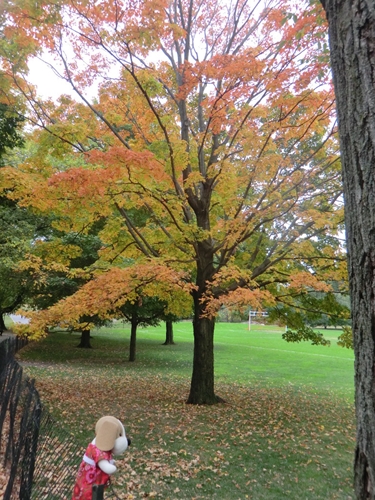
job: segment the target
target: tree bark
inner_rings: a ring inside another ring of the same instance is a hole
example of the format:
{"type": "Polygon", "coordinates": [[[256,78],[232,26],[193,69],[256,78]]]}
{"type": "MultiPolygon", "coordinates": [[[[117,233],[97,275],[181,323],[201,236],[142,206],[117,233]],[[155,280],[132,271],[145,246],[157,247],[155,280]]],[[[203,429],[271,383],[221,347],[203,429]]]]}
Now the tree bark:
{"type": "Polygon", "coordinates": [[[163,345],[174,345],[173,332],[173,322],[169,320],[167,320],[166,323],[166,339],[163,345]]]}
{"type": "MultiPolygon", "coordinates": [[[[196,249],[197,255],[197,267],[196,288],[192,293],[194,305],[194,315],[193,324],[194,344],[193,367],[190,391],[187,403],[194,404],[214,404],[223,401],[215,395],[214,388],[214,338],[215,318],[207,317],[206,312],[205,294],[207,290],[207,283],[212,281],[214,274],[213,255],[214,257],[213,243],[208,239],[197,243],[196,249]]],[[[206,185],[201,200],[198,204],[201,210],[197,210],[197,220],[198,226],[206,230],[210,229],[208,205],[209,190],[206,185]]]]}
{"type": "Polygon", "coordinates": [[[354,470],[355,495],[357,499],[375,500],[375,49],[375,8],[373,0],[322,0],[322,4],[326,11],[329,24],[331,59],[337,103],[340,143],[342,159],[349,274],[355,359],[355,397],[357,429],[354,470]]]}
{"type": "Polygon", "coordinates": [[[83,348],[92,348],[90,341],[90,329],[86,329],[81,331],[81,335],[80,344],[76,347],[83,348]]]}
{"type": "Polygon", "coordinates": [[[187,403],[192,404],[216,404],[222,400],[215,395],[214,388],[214,336],[215,318],[210,318],[202,317],[203,310],[198,294],[195,294],[194,299],[195,304],[194,311],[193,329],[194,337],[194,347],[192,376],[189,395],[187,403]]]}
{"type": "Polygon", "coordinates": [[[131,334],[130,339],[129,356],[129,360],[130,362],[134,362],[136,358],[136,339],[137,327],[138,323],[136,314],[132,316],[131,325],[131,334]]]}

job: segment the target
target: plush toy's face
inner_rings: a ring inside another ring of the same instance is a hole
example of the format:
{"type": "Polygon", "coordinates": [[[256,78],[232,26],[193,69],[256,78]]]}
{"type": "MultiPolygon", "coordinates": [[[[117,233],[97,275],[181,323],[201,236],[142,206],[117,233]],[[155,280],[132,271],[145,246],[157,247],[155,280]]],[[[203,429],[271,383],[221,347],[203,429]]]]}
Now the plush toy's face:
{"type": "Polygon", "coordinates": [[[107,416],[100,418],[96,425],[96,441],[95,443],[98,448],[103,451],[112,451],[113,454],[117,455],[123,453],[127,448],[130,443],[129,442],[126,436],[124,426],[116,417],[107,416]]]}
{"type": "Polygon", "coordinates": [[[122,454],[127,448],[130,443],[126,436],[125,431],[125,429],[121,422],[119,421],[122,430],[120,432],[118,437],[116,438],[114,446],[112,450],[113,454],[116,455],[122,454]]]}

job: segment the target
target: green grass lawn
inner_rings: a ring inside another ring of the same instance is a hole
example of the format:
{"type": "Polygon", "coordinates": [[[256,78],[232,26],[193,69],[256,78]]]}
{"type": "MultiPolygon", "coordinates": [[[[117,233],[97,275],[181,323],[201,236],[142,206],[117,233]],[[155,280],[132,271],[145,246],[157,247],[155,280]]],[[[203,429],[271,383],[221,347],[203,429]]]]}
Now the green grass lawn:
{"type": "Polygon", "coordinates": [[[35,378],[42,398],[63,427],[74,434],[84,447],[92,439],[95,421],[104,414],[112,414],[123,420],[134,444],[118,461],[119,470],[114,480],[118,497],[125,499],[155,498],[172,499],[240,499],[309,500],[352,499],[352,463],[354,444],[353,377],[353,353],[335,345],[339,331],[322,332],[331,340],[331,347],[313,346],[307,343],[291,344],[281,340],[282,328],[253,325],[248,332],[247,324],[217,323],[215,334],[215,361],[216,391],[227,403],[210,407],[186,405],[192,366],[192,326],[189,321],[174,324],[175,346],[163,346],[165,327],[138,329],[137,362],[128,363],[129,328],[121,323],[93,332],[92,349],[77,349],[78,335],[58,332],[53,333],[40,343],[31,343],[18,354],[28,374],[35,378]]]}

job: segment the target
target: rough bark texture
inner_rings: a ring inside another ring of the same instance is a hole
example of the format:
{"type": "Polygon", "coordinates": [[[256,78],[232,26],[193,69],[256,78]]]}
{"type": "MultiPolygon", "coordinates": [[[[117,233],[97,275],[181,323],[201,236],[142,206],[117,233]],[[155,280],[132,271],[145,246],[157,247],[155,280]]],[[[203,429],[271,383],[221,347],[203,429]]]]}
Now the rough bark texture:
{"type": "Polygon", "coordinates": [[[214,335],[215,319],[202,317],[203,311],[203,306],[200,302],[199,298],[199,294],[195,294],[194,299],[195,303],[193,324],[194,342],[193,369],[189,396],[187,402],[191,404],[215,404],[221,400],[215,395],[214,388],[214,335]]]}
{"type": "MultiPolygon", "coordinates": [[[[197,243],[197,268],[196,289],[193,293],[194,309],[193,329],[194,339],[194,346],[193,367],[190,391],[187,403],[194,404],[215,404],[221,400],[214,394],[214,335],[215,319],[206,317],[205,314],[205,304],[204,297],[206,290],[207,283],[211,281],[214,274],[212,241],[207,240],[197,243]]],[[[207,209],[203,209],[197,212],[198,225],[205,229],[209,229],[209,218],[207,209]]],[[[206,201],[208,207],[207,199],[203,196],[206,201]]]]}
{"type": "Polygon", "coordinates": [[[90,348],[92,347],[90,341],[90,330],[88,329],[84,330],[82,330],[81,335],[80,344],[76,347],[85,348],[90,348]]]}
{"type": "Polygon", "coordinates": [[[194,348],[193,367],[190,392],[187,403],[196,404],[214,404],[218,402],[218,398],[214,394],[214,359],[213,350],[214,328],[214,319],[200,319],[200,321],[194,321],[193,327],[194,331],[194,348]]]}
{"type": "Polygon", "coordinates": [[[168,320],[166,322],[166,339],[163,345],[174,345],[173,332],[173,322],[168,320]]]}
{"type": "Polygon", "coordinates": [[[357,499],[375,500],[375,237],[375,5],[373,0],[322,0],[329,22],[331,58],[337,103],[342,160],[345,202],[349,273],[355,353],[355,376],[357,431],[354,471],[355,493],[357,499]]]}

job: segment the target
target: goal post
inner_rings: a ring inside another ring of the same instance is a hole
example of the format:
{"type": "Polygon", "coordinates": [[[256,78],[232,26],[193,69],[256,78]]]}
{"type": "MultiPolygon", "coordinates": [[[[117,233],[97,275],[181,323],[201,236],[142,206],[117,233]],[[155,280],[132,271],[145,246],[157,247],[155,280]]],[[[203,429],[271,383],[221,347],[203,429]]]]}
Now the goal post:
{"type": "Polygon", "coordinates": [[[249,312],[248,321],[248,331],[250,331],[251,330],[252,318],[255,318],[260,317],[258,318],[264,317],[268,317],[268,313],[267,311],[263,311],[251,310],[250,308],[249,312]]]}

